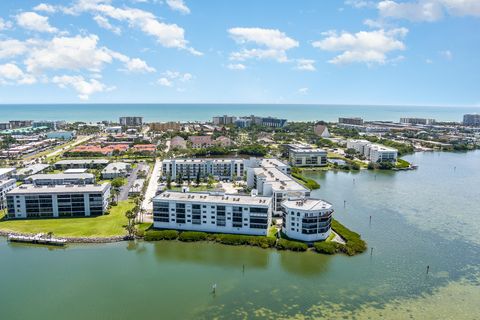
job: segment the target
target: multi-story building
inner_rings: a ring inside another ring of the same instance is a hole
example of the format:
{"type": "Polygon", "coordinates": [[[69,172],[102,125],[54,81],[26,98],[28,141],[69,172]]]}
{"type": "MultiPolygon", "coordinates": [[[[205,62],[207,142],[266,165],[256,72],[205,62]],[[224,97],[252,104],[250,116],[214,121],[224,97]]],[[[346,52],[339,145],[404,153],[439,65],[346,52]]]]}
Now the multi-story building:
{"type": "Polygon", "coordinates": [[[23,168],[17,170],[17,172],[12,176],[19,181],[23,181],[26,178],[31,175],[34,175],[43,172],[51,166],[48,164],[36,163],[38,164],[33,164],[23,168]]]}
{"type": "Polygon", "coordinates": [[[273,213],[279,215],[282,213],[281,203],[285,200],[292,196],[299,197],[310,197],[310,191],[295,180],[289,175],[290,171],[290,167],[276,159],[263,159],[249,164],[247,168],[247,186],[256,190],[259,195],[272,197],[273,213]]]}
{"type": "Polygon", "coordinates": [[[291,238],[307,242],[313,242],[327,239],[331,232],[331,224],[333,212],[333,206],[329,203],[319,199],[307,198],[290,198],[282,202],[283,214],[283,221],[282,230],[284,234],[291,238]]]}
{"type": "Polygon", "coordinates": [[[70,140],[74,138],[76,134],[74,131],[51,131],[53,132],[49,132],[46,134],[47,138],[51,139],[64,140],[70,140]]]}
{"type": "Polygon", "coordinates": [[[14,189],[16,186],[16,180],[14,179],[9,179],[1,180],[0,178],[0,210],[2,210],[6,208],[6,195],[9,191],[14,189]]]}
{"type": "Polygon", "coordinates": [[[213,142],[211,136],[191,136],[188,138],[191,143],[192,148],[196,149],[203,148],[213,147],[213,142]]]}
{"type": "Polygon", "coordinates": [[[76,185],[95,184],[95,176],[90,173],[79,173],[75,174],[67,173],[60,173],[58,174],[36,174],[29,177],[25,179],[25,184],[31,184],[39,186],[46,185],[76,185]]]}
{"type": "Polygon", "coordinates": [[[32,127],[35,128],[47,128],[51,130],[57,130],[57,122],[55,121],[35,121],[32,123],[32,127]]]}
{"type": "Polygon", "coordinates": [[[75,168],[79,168],[96,169],[104,167],[108,165],[109,161],[105,159],[73,159],[71,160],[62,160],[55,163],[55,169],[59,169],[61,170],[75,168]]]}
{"type": "Polygon", "coordinates": [[[167,191],[153,198],[153,207],[154,227],[164,229],[194,230],[197,231],[255,235],[267,235],[269,227],[271,223],[272,211],[272,199],[268,197],[205,193],[175,192],[167,191]]]}
{"type": "Polygon", "coordinates": [[[9,178],[13,176],[16,172],[16,168],[12,168],[14,167],[10,168],[0,168],[0,180],[4,180],[9,178]]]}
{"type": "Polygon", "coordinates": [[[181,124],[178,122],[166,122],[164,123],[150,123],[149,126],[152,131],[170,131],[168,130],[175,131],[179,131],[181,128],[181,124]]]}
{"type": "Polygon", "coordinates": [[[362,118],[358,117],[340,117],[338,121],[341,124],[358,125],[360,126],[363,125],[364,121],[362,118]]]}
{"type": "Polygon", "coordinates": [[[131,166],[129,163],[119,162],[109,163],[101,172],[103,180],[104,179],[113,179],[119,177],[123,177],[127,176],[129,171],[131,170],[131,166]]]}
{"type": "Polygon", "coordinates": [[[289,161],[292,166],[302,167],[306,167],[327,166],[327,151],[319,148],[299,148],[297,149],[293,149],[289,151],[289,161]]]}
{"type": "Polygon", "coordinates": [[[217,116],[212,119],[213,124],[218,125],[226,125],[233,124],[237,118],[234,116],[222,115],[224,116],[217,116]]]}
{"type": "Polygon", "coordinates": [[[480,126],[480,114],[465,114],[463,118],[463,124],[466,126],[480,126]]]}
{"type": "Polygon", "coordinates": [[[10,129],[10,123],[0,123],[0,130],[6,130],[10,129]]]}
{"type": "Polygon", "coordinates": [[[405,117],[407,118],[400,118],[400,123],[406,124],[419,125],[432,125],[436,123],[435,119],[419,118],[411,118],[405,117]]]}
{"type": "Polygon", "coordinates": [[[384,161],[392,162],[396,162],[398,155],[398,149],[388,147],[378,144],[371,143],[370,141],[364,140],[347,140],[347,149],[353,149],[357,152],[365,156],[369,161],[374,162],[386,162],[384,161]]]}
{"type": "Polygon", "coordinates": [[[120,125],[125,126],[142,126],[143,122],[143,117],[131,116],[127,116],[125,117],[120,117],[119,120],[120,125]]]}
{"type": "Polygon", "coordinates": [[[9,218],[58,217],[69,217],[92,216],[103,215],[107,210],[110,193],[110,184],[94,185],[64,185],[36,186],[32,184],[24,184],[12,190],[7,193],[7,213],[9,218]]]}
{"type": "Polygon", "coordinates": [[[28,127],[32,126],[33,121],[31,120],[11,120],[9,121],[10,127],[10,129],[14,129],[28,127]]]}
{"type": "Polygon", "coordinates": [[[162,164],[162,173],[164,177],[169,177],[173,180],[177,179],[180,175],[185,180],[189,179],[194,181],[198,176],[201,178],[205,178],[211,175],[215,178],[232,180],[236,177],[243,177],[245,165],[243,159],[171,159],[167,160],[164,160],[162,164]]]}
{"type": "Polygon", "coordinates": [[[287,123],[287,119],[282,119],[271,117],[260,117],[252,115],[247,117],[242,117],[234,121],[235,125],[242,128],[248,127],[253,124],[260,126],[279,128],[280,127],[284,127],[287,123]]]}

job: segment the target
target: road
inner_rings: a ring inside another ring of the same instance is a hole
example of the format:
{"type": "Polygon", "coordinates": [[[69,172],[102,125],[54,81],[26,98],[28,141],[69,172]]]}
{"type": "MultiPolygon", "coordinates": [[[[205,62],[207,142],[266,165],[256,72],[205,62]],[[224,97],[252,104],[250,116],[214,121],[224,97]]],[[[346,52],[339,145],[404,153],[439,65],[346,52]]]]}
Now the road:
{"type": "Polygon", "coordinates": [[[123,186],[121,187],[120,192],[118,198],[119,201],[128,200],[128,195],[129,191],[137,178],[137,175],[140,170],[144,170],[144,166],[146,166],[145,164],[139,163],[131,172],[127,179],[127,183],[123,186]]]}
{"type": "MultiPolygon", "coordinates": [[[[142,208],[147,212],[151,213],[153,211],[152,198],[154,197],[158,187],[158,180],[160,176],[161,167],[162,161],[158,159],[157,159],[155,163],[154,168],[151,174],[148,187],[145,194],[145,198],[142,204],[142,208]]],[[[151,215],[150,217],[146,215],[145,215],[143,220],[144,222],[148,222],[148,220],[151,220],[151,215]]]]}
{"type": "Polygon", "coordinates": [[[64,147],[54,151],[46,155],[47,158],[53,157],[66,151],[66,149],[69,149],[81,144],[91,139],[94,136],[85,136],[81,137],[78,137],[76,141],[64,147]]]}

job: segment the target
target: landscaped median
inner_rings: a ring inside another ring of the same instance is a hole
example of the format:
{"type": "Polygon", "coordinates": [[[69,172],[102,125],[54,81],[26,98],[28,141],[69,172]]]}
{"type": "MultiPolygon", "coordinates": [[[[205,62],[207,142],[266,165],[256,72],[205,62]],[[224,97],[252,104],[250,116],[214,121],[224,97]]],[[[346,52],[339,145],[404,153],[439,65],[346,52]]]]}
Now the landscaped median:
{"type": "MultiPolygon", "coordinates": [[[[280,239],[270,236],[255,236],[231,234],[208,233],[204,232],[150,229],[145,231],[144,236],[144,240],[149,241],[172,240],[177,240],[185,242],[210,241],[227,245],[247,245],[265,248],[275,248],[279,250],[301,251],[305,251],[309,250],[309,246],[305,243],[288,239],[280,239]]],[[[357,233],[351,231],[335,220],[332,223],[332,229],[345,241],[345,245],[332,241],[333,236],[324,241],[314,243],[311,249],[319,253],[327,254],[344,253],[351,256],[364,252],[367,248],[366,244],[357,233]]]]}
{"type": "Polygon", "coordinates": [[[109,213],[101,216],[93,217],[60,218],[40,219],[26,219],[6,220],[3,213],[0,217],[0,233],[5,235],[9,233],[22,234],[28,234],[47,233],[52,232],[55,237],[65,238],[70,242],[110,242],[123,240],[126,235],[125,225],[129,222],[125,216],[125,212],[134,208],[135,204],[131,199],[125,201],[121,201],[110,209],[109,213]]]}

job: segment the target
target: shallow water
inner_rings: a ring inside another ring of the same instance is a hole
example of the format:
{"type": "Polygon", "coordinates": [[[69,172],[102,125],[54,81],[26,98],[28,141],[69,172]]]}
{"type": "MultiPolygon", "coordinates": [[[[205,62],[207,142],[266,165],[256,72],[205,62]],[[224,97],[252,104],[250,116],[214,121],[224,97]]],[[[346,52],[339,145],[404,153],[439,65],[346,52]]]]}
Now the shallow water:
{"type": "Polygon", "coordinates": [[[103,245],[77,245],[61,250],[9,244],[0,240],[0,272],[2,280],[0,287],[0,319],[83,319],[87,318],[104,319],[160,318],[165,319],[209,319],[213,318],[238,319],[252,318],[301,319],[325,318],[452,319],[479,319],[480,283],[479,271],[480,259],[480,209],[479,205],[480,152],[463,153],[419,153],[405,158],[419,165],[419,170],[407,172],[379,172],[363,171],[359,173],[321,172],[309,174],[323,186],[313,193],[335,204],[337,219],[363,235],[373,252],[354,257],[319,255],[311,252],[303,253],[283,252],[246,247],[230,247],[216,244],[168,242],[148,243],[122,243],[103,245]],[[211,294],[212,284],[217,284],[216,295],[211,294]],[[426,274],[427,264],[431,270],[426,274]]]}

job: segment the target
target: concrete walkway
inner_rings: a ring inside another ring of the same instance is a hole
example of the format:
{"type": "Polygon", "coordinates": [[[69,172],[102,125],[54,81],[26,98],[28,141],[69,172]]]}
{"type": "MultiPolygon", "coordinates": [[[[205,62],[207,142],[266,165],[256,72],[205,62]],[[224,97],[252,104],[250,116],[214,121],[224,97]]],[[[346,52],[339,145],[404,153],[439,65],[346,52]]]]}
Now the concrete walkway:
{"type": "MultiPolygon", "coordinates": [[[[162,161],[158,159],[157,159],[150,177],[149,183],[146,191],[144,200],[142,204],[142,208],[147,212],[151,213],[153,211],[152,198],[154,197],[158,187],[158,180],[160,176],[161,167],[162,161]]],[[[145,216],[143,221],[147,222],[146,221],[145,216]]]]}

